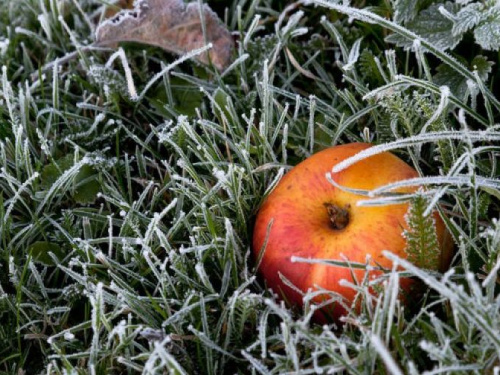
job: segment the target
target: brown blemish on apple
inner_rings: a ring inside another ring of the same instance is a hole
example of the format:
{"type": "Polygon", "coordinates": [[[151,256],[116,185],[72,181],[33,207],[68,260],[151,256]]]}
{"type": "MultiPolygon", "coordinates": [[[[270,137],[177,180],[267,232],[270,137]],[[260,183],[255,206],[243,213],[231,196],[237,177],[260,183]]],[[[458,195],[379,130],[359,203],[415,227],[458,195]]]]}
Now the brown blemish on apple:
{"type": "Polygon", "coordinates": [[[327,211],[329,217],[330,225],[331,229],[339,230],[343,229],[348,225],[349,221],[349,211],[350,205],[348,204],[342,208],[335,204],[330,202],[327,202],[323,204],[327,211]]]}

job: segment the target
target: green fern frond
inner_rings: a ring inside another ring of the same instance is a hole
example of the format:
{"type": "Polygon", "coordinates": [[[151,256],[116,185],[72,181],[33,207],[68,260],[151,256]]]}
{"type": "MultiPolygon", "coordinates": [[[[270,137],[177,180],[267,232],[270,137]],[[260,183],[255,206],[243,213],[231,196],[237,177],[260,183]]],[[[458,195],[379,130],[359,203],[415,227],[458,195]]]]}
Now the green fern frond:
{"type": "Polygon", "coordinates": [[[406,252],[408,255],[408,260],[419,267],[427,269],[435,270],[439,268],[440,253],[434,218],[432,215],[424,215],[428,204],[428,200],[420,191],[412,200],[406,219],[409,229],[403,232],[407,242],[406,252]]]}

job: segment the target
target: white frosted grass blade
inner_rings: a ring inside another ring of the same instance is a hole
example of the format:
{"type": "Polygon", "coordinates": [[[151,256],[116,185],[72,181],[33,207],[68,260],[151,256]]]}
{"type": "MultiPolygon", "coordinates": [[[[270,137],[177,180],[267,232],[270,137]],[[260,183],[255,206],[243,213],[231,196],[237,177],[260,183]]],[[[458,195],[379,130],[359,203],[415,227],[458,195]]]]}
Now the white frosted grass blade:
{"type": "Polygon", "coordinates": [[[386,319],[386,325],[385,329],[386,333],[385,340],[385,344],[389,345],[392,332],[392,328],[394,323],[394,316],[398,297],[399,293],[399,273],[395,271],[397,268],[397,264],[393,264],[393,269],[390,275],[387,288],[386,289],[384,303],[384,307],[383,311],[387,311],[386,319]]]}
{"type": "Polygon", "coordinates": [[[14,29],[16,34],[18,34],[25,35],[38,41],[44,45],[45,47],[49,47],[51,44],[51,42],[44,38],[38,33],[36,33],[32,31],[19,26],[18,26],[14,29]]]}
{"type": "Polygon", "coordinates": [[[450,90],[448,86],[442,86],[439,88],[441,93],[439,105],[438,106],[433,114],[424,125],[421,130],[420,133],[426,133],[427,128],[432,124],[442,115],[443,115],[446,108],[449,102],[450,90]]]}
{"type": "Polygon", "coordinates": [[[432,198],[429,202],[426,209],[423,214],[424,217],[429,216],[434,209],[434,208],[438,203],[441,198],[446,194],[448,190],[448,186],[445,186],[435,190],[435,192],[432,197],[432,198]]]}
{"type": "Polygon", "coordinates": [[[345,71],[350,71],[353,69],[359,58],[360,52],[360,47],[362,39],[363,38],[358,38],[354,43],[351,50],[350,50],[348,59],[347,63],[341,68],[345,71]]]}
{"type": "Polygon", "coordinates": [[[270,125],[270,121],[269,117],[273,114],[272,107],[273,109],[271,98],[272,98],[272,94],[270,90],[269,71],[269,61],[266,59],[263,64],[262,81],[258,82],[256,87],[261,89],[262,105],[263,109],[262,114],[263,119],[259,123],[259,133],[263,139],[268,139],[268,129],[270,125]]]}
{"type": "Polygon", "coordinates": [[[157,265],[153,262],[154,261],[150,258],[155,255],[152,253],[150,249],[143,249],[142,254],[152,273],[153,273],[157,280],[159,284],[163,286],[164,282],[164,278],[162,277],[162,273],[159,272],[157,265]]]}
{"type": "MultiPolygon", "coordinates": [[[[303,298],[304,304],[309,304],[313,303],[315,304],[310,306],[311,310],[310,314],[313,315],[314,311],[319,310],[327,306],[334,304],[340,304],[347,311],[349,311],[350,307],[346,305],[344,296],[338,293],[321,287],[322,286],[314,285],[315,289],[310,289],[303,298]],[[316,297],[321,297],[321,302],[319,303],[315,302],[316,297]]],[[[307,317],[307,322],[309,319],[307,317]]]]}
{"type": "Polygon", "coordinates": [[[51,336],[47,339],[48,344],[52,346],[55,344],[55,340],[59,338],[69,334],[73,334],[73,332],[77,332],[86,328],[90,325],[88,321],[84,321],[84,322],[59,332],[51,336]]]}
{"type": "MultiPolygon", "coordinates": [[[[363,263],[330,259],[307,258],[295,256],[291,256],[289,260],[293,263],[321,264],[324,265],[341,267],[346,268],[360,269],[367,270],[367,264],[363,263]]],[[[373,266],[368,266],[368,268],[375,270],[379,270],[381,268],[373,266]]]]}
{"type": "Polygon", "coordinates": [[[278,270],[278,275],[283,284],[287,286],[291,289],[295,291],[297,293],[302,296],[304,296],[305,293],[301,290],[287,278],[279,271],[278,270]]]}
{"type": "Polygon", "coordinates": [[[494,282],[497,280],[498,276],[500,273],[500,258],[499,256],[495,265],[491,270],[486,278],[484,280],[483,279],[482,286],[485,287],[494,282]]]}
{"type": "MultiPolygon", "coordinates": [[[[393,195],[376,198],[365,200],[360,200],[356,202],[356,206],[361,207],[371,207],[389,205],[396,205],[408,203],[412,199],[414,198],[415,194],[401,194],[393,193],[393,195]]],[[[428,189],[422,193],[424,196],[433,195],[434,190],[428,189]]]]}
{"type": "Polygon", "coordinates": [[[244,38],[243,43],[244,50],[246,50],[249,42],[255,32],[260,29],[259,24],[261,18],[261,14],[256,14],[258,15],[255,15],[251,23],[246,32],[246,34],[244,38]]]}
{"type": "Polygon", "coordinates": [[[221,79],[225,77],[227,74],[231,72],[240,65],[244,63],[250,56],[251,55],[244,53],[246,54],[244,54],[240,56],[231,63],[224,71],[220,76],[221,79]]]}
{"type": "MultiPolygon", "coordinates": [[[[275,25],[275,31],[280,34],[283,37],[294,29],[295,29],[304,15],[304,11],[300,10],[290,16],[288,21],[286,25],[283,28],[279,29],[280,25],[280,22],[277,22],[275,25]]],[[[283,19],[280,16],[280,21],[283,19]]]]}
{"type": "Polygon", "coordinates": [[[369,196],[369,190],[351,188],[338,184],[334,179],[331,172],[327,172],[325,175],[326,179],[335,187],[343,191],[362,196],[369,196]]]}
{"type": "Polygon", "coordinates": [[[187,372],[183,368],[172,355],[168,352],[167,348],[172,339],[168,336],[160,342],[154,342],[153,347],[154,348],[146,362],[142,370],[142,375],[153,375],[163,371],[168,368],[172,374],[187,375],[187,372]]]}
{"type": "Polygon", "coordinates": [[[285,345],[285,350],[288,355],[288,358],[292,360],[295,372],[298,373],[300,369],[300,364],[299,357],[297,351],[295,339],[290,326],[287,322],[281,322],[280,326],[282,334],[283,341],[285,345]]]}
{"type": "MultiPolygon", "coordinates": [[[[484,151],[488,151],[490,147],[480,147],[473,149],[469,152],[464,153],[458,157],[448,171],[447,176],[454,176],[458,175],[460,171],[467,167],[469,162],[473,156],[478,154],[484,151]]],[[[424,212],[424,216],[429,215],[437,204],[442,196],[447,193],[449,186],[445,186],[434,190],[432,198],[424,212]]],[[[427,191],[422,193],[427,195],[427,191]]]]}
{"type": "Polygon", "coordinates": [[[397,80],[398,72],[397,64],[396,59],[396,51],[393,49],[389,49],[384,52],[385,57],[387,62],[387,66],[390,73],[390,77],[392,81],[393,81],[397,80]]]}
{"type": "Polygon", "coordinates": [[[278,184],[285,173],[285,169],[282,167],[281,167],[276,174],[275,178],[273,179],[267,188],[264,194],[264,196],[266,196],[271,193],[278,184]]]}
{"type": "Polygon", "coordinates": [[[283,320],[289,322],[293,320],[292,318],[289,310],[285,308],[285,306],[283,302],[282,301],[280,306],[273,300],[269,298],[265,298],[264,300],[264,304],[269,307],[271,311],[277,315],[283,320]]]}
{"type": "MultiPolygon", "coordinates": [[[[200,307],[201,301],[191,303],[191,300],[196,296],[193,290],[189,295],[184,298],[184,303],[182,307],[168,318],[162,323],[162,327],[166,327],[172,324],[176,323],[180,320],[187,314],[193,310],[200,307]]],[[[208,295],[204,297],[204,302],[206,303],[218,300],[220,296],[216,295],[208,295]]]]}
{"type": "Polygon", "coordinates": [[[67,139],[75,140],[76,139],[86,138],[92,135],[92,133],[96,131],[99,124],[104,121],[105,117],[105,114],[101,113],[99,113],[94,119],[94,121],[90,127],[86,130],[82,132],[69,135],[67,139]]]}
{"type": "Polygon", "coordinates": [[[216,293],[214,288],[209,279],[209,277],[204,267],[203,263],[199,262],[195,265],[195,270],[201,283],[209,290],[209,292],[214,294],[216,293]]]}
{"type": "Polygon", "coordinates": [[[63,191],[67,191],[82,167],[88,163],[88,159],[84,157],[82,160],[75,164],[70,168],[63,172],[63,174],[53,183],[48,191],[45,196],[44,200],[40,204],[37,209],[37,214],[39,214],[44,210],[46,206],[50,204],[55,197],[57,192],[63,191]]]}
{"type": "Polygon", "coordinates": [[[188,330],[192,332],[195,336],[199,338],[201,342],[202,342],[208,347],[223,354],[224,355],[229,357],[233,359],[236,359],[237,357],[225,350],[218,345],[212,340],[203,332],[200,331],[196,329],[195,329],[192,325],[188,327],[188,330]]]}
{"type": "Polygon", "coordinates": [[[163,77],[163,75],[171,71],[175,67],[186,61],[211,49],[214,46],[210,43],[205,46],[198,49],[193,50],[187,53],[168,65],[153,77],[146,85],[142,91],[139,95],[137,99],[138,101],[142,100],[147,92],[159,79],[163,77]]]}
{"type": "MultiPolygon", "coordinates": [[[[481,92],[483,96],[488,97],[487,93],[488,89],[484,86],[483,80],[481,79],[477,70],[474,70],[473,73],[475,80],[475,82],[477,86],[481,92]]],[[[495,123],[493,111],[489,100],[484,100],[484,106],[488,115],[489,125],[493,125],[495,123]]]]}
{"type": "Polygon", "coordinates": [[[34,263],[30,260],[28,263],[28,266],[31,272],[31,274],[34,278],[39,286],[40,289],[44,298],[48,300],[49,298],[48,293],[47,295],[47,290],[43,282],[42,276],[36,267],[34,263]]]}
{"type": "Polygon", "coordinates": [[[167,207],[166,207],[159,213],[154,213],[153,218],[150,222],[147,229],[143,240],[145,245],[149,244],[152,239],[153,234],[155,229],[159,224],[165,215],[177,205],[177,198],[174,198],[167,207]]]}
{"type": "MultiPolygon", "coordinates": [[[[332,173],[337,173],[360,161],[383,152],[419,145],[425,143],[433,143],[440,140],[463,140],[464,136],[464,133],[460,131],[442,131],[440,132],[430,132],[406,138],[383,144],[373,146],[359,152],[355,155],[339,163],[332,168],[332,173]]],[[[492,142],[496,142],[500,141],[500,132],[494,130],[489,129],[482,131],[469,131],[468,134],[469,139],[473,142],[482,142],[487,141],[492,142]]]]}
{"type": "Polygon", "coordinates": [[[483,368],[483,366],[476,364],[472,364],[468,365],[460,365],[440,366],[434,370],[426,371],[422,372],[422,375],[436,375],[443,374],[462,373],[466,374],[467,373],[480,373],[483,368]]]}
{"type": "Polygon", "coordinates": [[[48,315],[57,314],[63,314],[68,312],[71,311],[71,308],[67,306],[55,306],[57,307],[50,308],[47,312],[48,315]]]}
{"type": "MultiPolygon", "coordinates": [[[[0,224],[0,231],[3,226],[7,221],[10,216],[13,209],[16,203],[20,200],[22,200],[22,194],[27,191],[30,185],[39,177],[39,173],[35,172],[32,176],[23,183],[16,190],[11,184],[11,188],[16,191],[14,195],[10,200],[9,204],[4,214],[2,222],[0,224]]],[[[7,173],[0,173],[0,178],[7,178],[7,173]]],[[[11,175],[12,179],[15,178],[11,175]]],[[[19,182],[16,180],[17,184],[19,182]]]]}
{"type": "Polygon", "coordinates": [[[266,309],[261,315],[259,319],[258,332],[258,341],[260,345],[261,351],[261,358],[264,358],[263,359],[267,357],[267,330],[269,313],[269,309],[266,309]]]}
{"type": "Polygon", "coordinates": [[[9,114],[9,117],[13,124],[17,124],[18,120],[17,116],[15,115],[14,108],[12,101],[15,99],[11,83],[8,79],[7,72],[7,68],[4,64],[2,67],[2,90],[3,98],[7,106],[9,114]]]}
{"type": "Polygon", "coordinates": [[[266,375],[270,375],[271,373],[263,363],[252,356],[246,351],[242,349],[241,353],[249,362],[253,367],[253,369],[257,370],[260,374],[266,375]]]}
{"type": "Polygon", "coordinates": [[[89,364],[90,367],[96,365],[98,361],[99,349],[99,338],[102,321],[104,317],[104,302],[102,296],[103,289],[103,285],[100,281],[96,287],[95,294],[88,297],[92,306],[91,317],[91,324],[93,333],[91,345],[90,349],[89,364]]]}
{"type": "Polygon", "coordinates": [[[381,339],[376,335],[372,333],[370,336],[370,340],[374,348],[381,358],[385,365],[387,369],[389,374],[394,375],[403,375],[403,373],[399,367],[389,351],[381,339]]]}
{"type": "Polygon", "coordinates": [[[421,47],[421,42],[419,39],[415,39],[413,43],[413,48],[415,52],[416,57],[419,68],[419,71],[423,69],[425,76],[429,82],[432,82],[432,76],[429,65],[428,64],[426,59],[425,58],[423,49],[421,47]]]}
{"type": "Polygon", "coordinates": [[[117,358],[117,362],[137,372],[138,373],[143,373],[144,369],[144,367],[133,362],[132,361],[130,358],[125,358],[120,356],[118,357],[117,358]]]}
{"type": "Polygon", "coordinates": [[[79,52],[79,54],[82,47],[83,47],[79,41],[77,39],[75,35],[71,29],[65,21],[63,16],[59,14],[58,19],[58,20],[61,24],[65,30],[68,34],[73,45],[79,52]]]}
{"type": "Polygon", "coordinates": [[[119,58],[122,64],[124,71],[128,89],[130,97],[133,101],[137,101],[138,97],[137,92],[128,60],[126,56],[125,52],[121,46],[116,52],[112,54],[105,65],[106,68],[110,68],[115,59],[119,58]]]}
{"type": "Polygon", "coordinates": [[[497,331],[484,317],[490,310],[488,306],[483,306],[482,301],[478,302],[474,297],[469,295],[465,292],[463,287],[459,287],[455,284],[447,280],[440,281],[430,273],[420,269],[408,261],[399,257],[388,251],[383,251],[383,255],[392,261],[397,262],[403,267],[419,278],[430,287],[435,290],[441,295],[449,300],[458,311],[468,317],[472,323],[476,324],[477,328],[482,331],[495,347],[498,356],[500,357],[500,338],[497,331]]]}
{"type": "Polygon", "coordinates": [[[460,175],[456,176],[441,176],[419,177],[399,181],[380,187],[369,192],[369,196],[377,196],[388,191],[405,187],[433,185],[450,185],[460,187],[464,186],[467,187],[480,186],[495,189],[500,189],[500,180],[492,179],[479,176],[475,176],[475,184],[471,181],[471,176],[467,175],[460,175]]]}
{"type": "Polygon", "coordinates": [[[95,31],[95,23],[91,20],[86,12],[82,9],[81,4],[80,6],[81,1],[75,0],[71,0],[74,5],[77,9],[80,14],[90,30],[93,35],[95,31]]]}
{"type": "Polygon", "coordinates": [[[314,134],[316,126],[315,125],[315,118],[316,102],[316,98],[313,94],[309,96],[310,104],[309,111],[308,128],[307,130],[309,142],[309,155],[313,154],[314,148],[314,134]]]}
{"type": "Polygon", "coordinates": [[[38,19],[39,22],[42,29],[46,35],[48,40],[53,43],[52,30],[50,26],[50,21],[51,17],[43,1],[39,1],[39,3],[42,13],[38,15],[37,19],[38,19]]]}

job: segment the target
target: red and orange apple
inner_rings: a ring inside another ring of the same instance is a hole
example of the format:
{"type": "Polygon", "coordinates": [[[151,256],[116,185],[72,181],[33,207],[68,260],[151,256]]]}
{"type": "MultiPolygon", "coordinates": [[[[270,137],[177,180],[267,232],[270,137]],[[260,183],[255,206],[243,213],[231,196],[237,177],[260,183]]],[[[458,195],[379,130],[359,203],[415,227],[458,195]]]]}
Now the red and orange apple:
{"type": "MultiPolygon", "coordinates": [[[[280,273],[302,292],[318,287],[335,292],[342,296],[347,304],[353,303],[356,291],[339,283],[343,279],[354,283],[353,274],[357,280],[362,280],[366,270],[313,263],[291,262],[292,256],[347,261],[355,263],[366,263],[367,254],[371,255],[371,264],[391,269],[391,261],[382,255],[382,250],[388,250],[405,259],[406,241],[402,233],[407,226],[405,219],[409,204],[374,206],[357,206],[357,201],[368,198],[335,187],[325,176],[338,163],[371,146],[364,143],[354,143],[329,148],[310,157],[288,172],[266,199],[258,212],[253,237],[253,250],[256,257],[261,258],[259,270],[271,288],[283,298],[293,304],[302,305],[302,295],[283,282],[280,273]]],[[[415,170],[393,154],[385,152],[360,161],[338,173],[332,173],[333,180],[339,185],[355,189],[371,190],[389,183],[419,176],[415,170]]],[[[441,218],[435,213],[436,229],[441,252],[441,270],[449,265],[453,244],[441,218]]],[[[340,303],[328,308],[328,316],[334,320],[347,313],[340,303]]],[[[401,287],[408,292],[412,283],[409,279],[402,279],[401,287]]],[[[417,188],[404,188],[397,192],[411,192],[417,188]]],[[[315,302],[320,302],[326,297],[317,297],[315,302]]],[[[380,275],[381,271],[372,271],[374,276],[380,275]]]]}

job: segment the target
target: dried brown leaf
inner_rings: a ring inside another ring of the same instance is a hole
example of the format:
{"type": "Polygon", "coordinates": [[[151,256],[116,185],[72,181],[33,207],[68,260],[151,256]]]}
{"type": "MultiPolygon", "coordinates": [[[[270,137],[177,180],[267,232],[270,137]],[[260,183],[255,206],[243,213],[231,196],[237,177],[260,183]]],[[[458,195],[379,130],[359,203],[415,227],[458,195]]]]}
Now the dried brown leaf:
{"type": "Polygon", "coordinates": [[[116,15],[120,10],[125,9],[132,9],[133,7],[134,0],[118,0],[118,2],[117,3],[106,7],[104,15],[104,18],[110,18],[116,15]]]}
{"type": "Polygon", "coordinates": [[[308,70],[304,69],[300,64],[295,58],[291,51],[287,48],[285,50],[288,57],[293,66],[302,74],[311,79],[317,80],[318,78],[313,73],[308,70]]]}
{"type": "Polygon", "coordinates": [[[208,64],[210,60],[215,67],[222,71],[232,62],[233,40],[229,32],[209,6],[205,4],[202,7],[202,17],[200,17],[200,7],[197,1],[186,4],[181,0],[136,0],[133,10],[122,10],[114,17],[103,22],[96,30],[96,43],[102,46],[116,45],[120,42],[131,41],[157,46],[174,53],[181,54],[200,48],[211,42],[214,47],[207,53],[201,54],[196,57],[201,63],[208,64]],[[206,35],[203,34],[202,21],[205,26],[206,35]]]}

